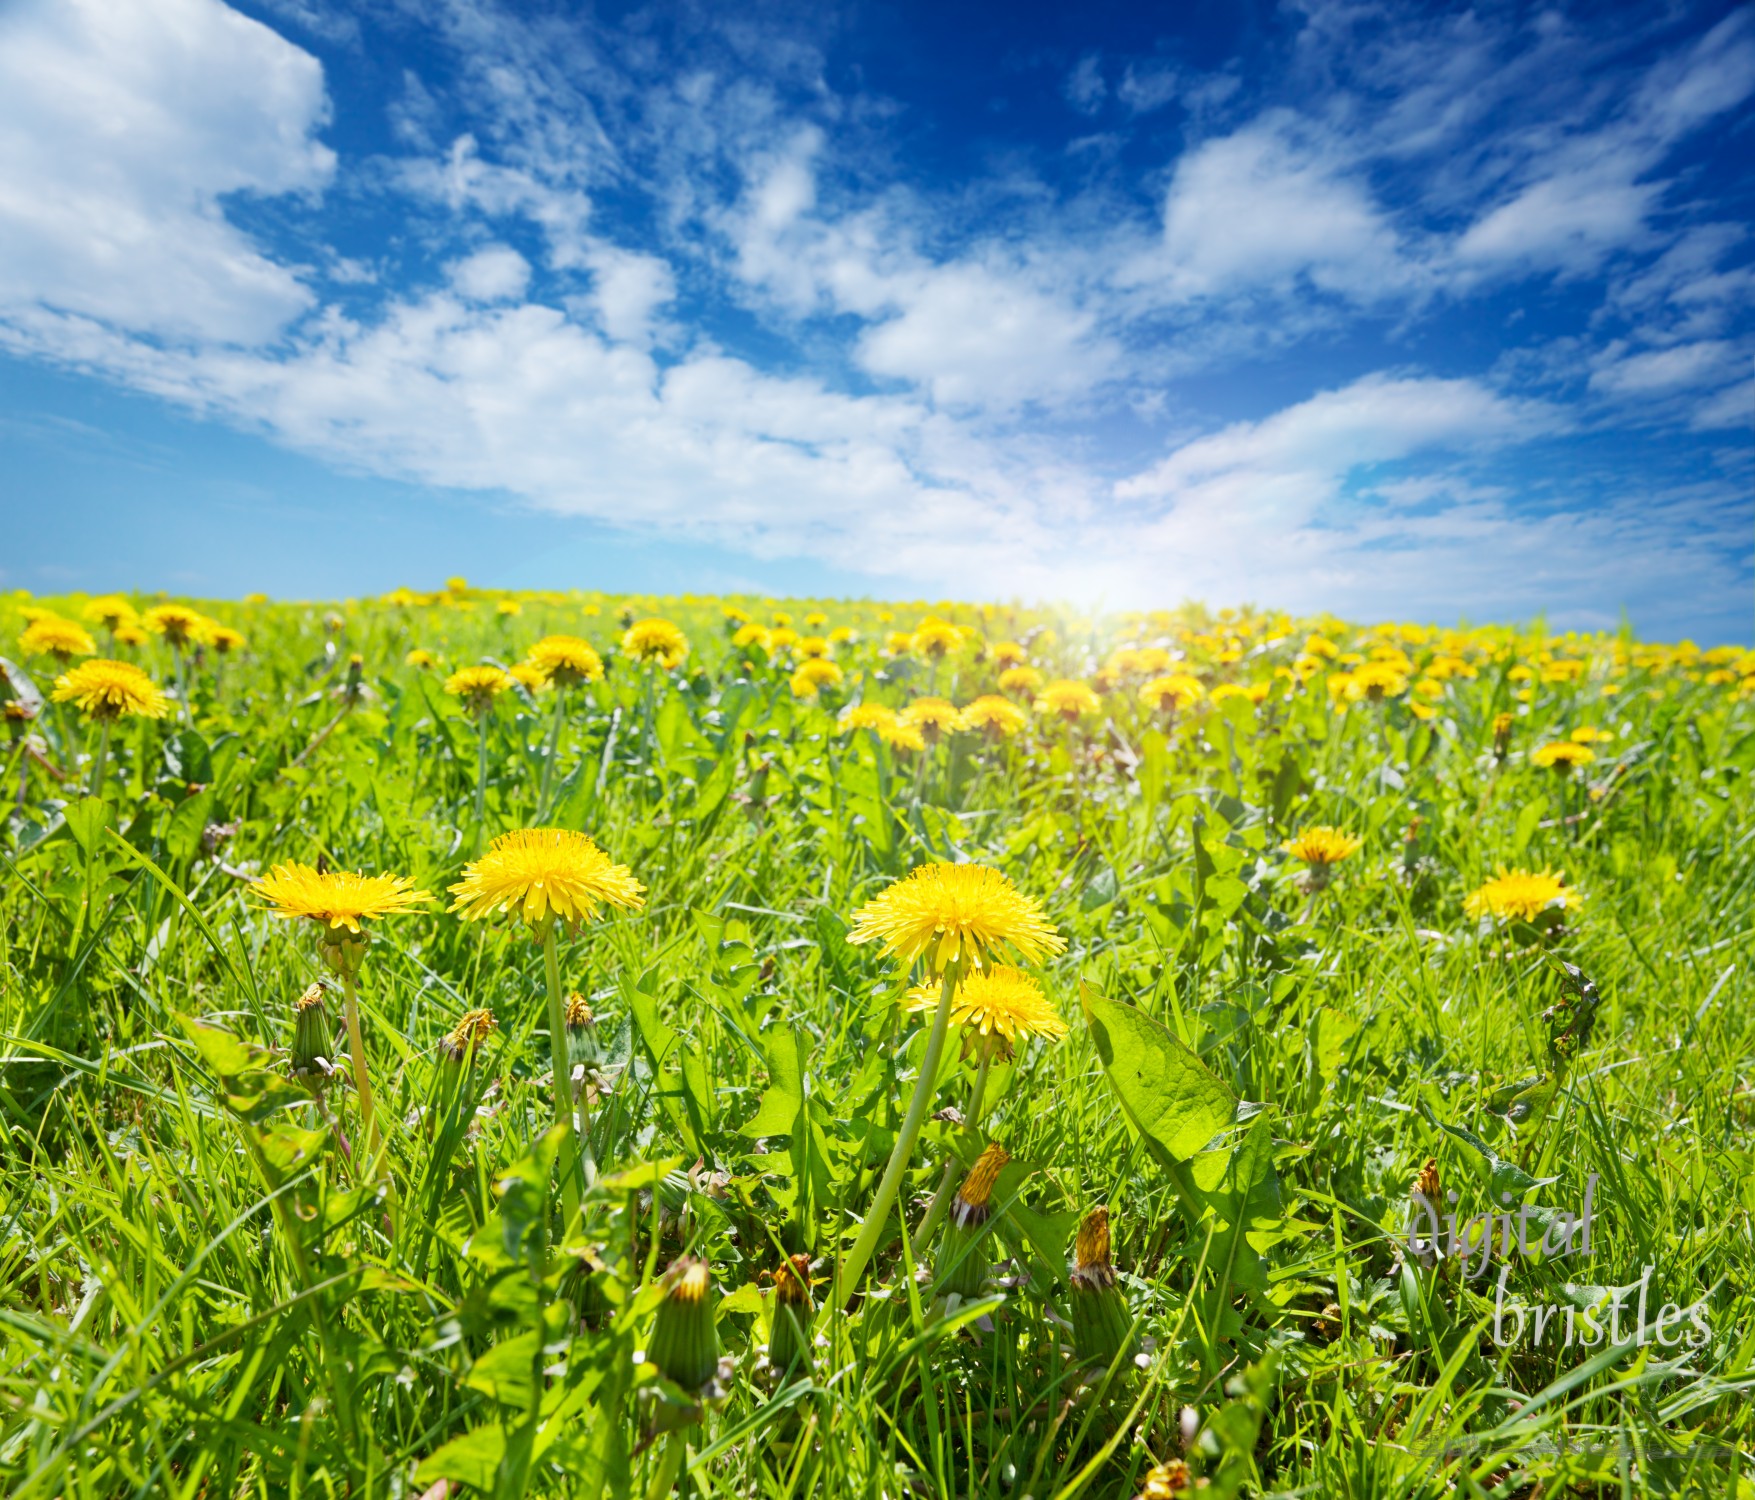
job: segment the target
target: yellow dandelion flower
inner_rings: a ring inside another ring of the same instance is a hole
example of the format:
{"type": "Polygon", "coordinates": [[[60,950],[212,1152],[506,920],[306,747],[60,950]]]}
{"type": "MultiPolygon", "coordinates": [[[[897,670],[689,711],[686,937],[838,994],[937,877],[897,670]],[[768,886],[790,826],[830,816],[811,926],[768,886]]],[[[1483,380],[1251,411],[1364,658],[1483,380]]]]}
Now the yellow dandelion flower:
{"type": "Polygon", "coordinates": [[[113,634],[117,643],[133,647],[145,646],[151,638],[148,633],[139,623],[131,622],[120,625],[113,634]]]}
{"type": "Polygon", "coordinates": [[[883,651],[886,656],[899,656],[910,653],[913,638],[912,633],[904,631],[892,631],[886,634],[883,651]]]}
{"type": "Polygon", "coordinates": [[[805,660],[789,679],[789,686],[794,696],[801,699],[815,699],[824,687],[837,686],[844,680],[844,673],[839,665],[825,658],[813,657],[805,660]]]}
{"type": "Polygon", "coordinates": [[[788,626],[783,625],[770,630],[768,640],[768,647],[771,652],[776,653],[788,650],[795,646],[800,639],[797,632],[788,626]]]}
{"type": "Polygon", "coordinates": [[[928,743],[938,740],[939,735],[959,729],[963,723],[961,713],[948,699],[928,696],[915,699],[902,710],[900,717],[902,723],[917,728],[928,743]]]}
{"type": "Polygon", "coordinates": [[[57,679],[52,696],[58,702],[72,702],[93,719],[112,720],[127,716],[162,718],[168,712],[169,704],[164,694],[144,671],[130,663],[105,660],[93,660],[82,663],[57,679]]]}
{"type": "Polygon", "coordinates": [[[504,599],[497,602],[495,607],[497,615],[503,618],[513,618],[523,615],[523,606],[520,601],[509,599],[504,599]]]}
{"type": "Polygon", "coordinates": [[[79,623],[45,612],[34,618],[18,638],[23,655],[51,655],[64,664],[76,656],[94,656],[98,647],[92,637],[79,623]]]}
{"type": "Polygon", "coordinates": [[[405,665],[421,670],[431,670],[437,667],[438,663],[436,657],[429,651],[419,648],[409,650],[404,659],[405,665]]]}
{"type": "Polygon", "coordinates": [[[776,611],[772,616],[775,627],[790,628],[794,622],[793,617],[790,613],[783,611],[776,611]]]}
{"type": "Polygon", "coordinates": [[[746,623],[736,630],[732,638],[732,644],[735,648],[748,650],[751,646],[768,653],[772,646],[771,633],[768,628],[756,623],[746,623]]]}
{"type": "Polygon", "coordinates": [[[980,696],[964,707],[961,717],[961,726],[972,732],[984,732],[994,741],[1013,735],[1027,724],[1028,718],[1024,711],[1004,696],[989,694],[980,696]]]}
{"type": "Polygon", "coordinates": [[[92,599],[82,609],[82,619],[100,625],[107,630],[114,632],[125,624],[131,624],[138,619],[137,613],[129,601],[117,594],[92,599]]]}
{"type": "Polygon", "coordinates": [[[150,633],[162,636],[175,648],[181,649],[201,638],[208,622],[200,612],[186,605],[170,603],[153,606],[141,616],[141,622],[150,633]]]}
{"type": "Polygon", "coordinates": [[[1033,696],[1040,688],[1044,680],[1042,672],[1034,666],[1026,665],[1011,666],[1000,673],[997,682],[1002,692],[1022,696],[1033,696]]]}
{"type": "Polygon", "coordinates": [[[1138,694],[1141,702],[1153,710],[1178,712],[1199,701],[1206,693],[1198,678],[1184,672],[1157,677],[1142,685],[1138,694]]]}
{"type": "Polygon", "coordinates": [[[929,617],[922,621],[909,638],[908,650],[915,656],[935,662],[960,651],[963,645],[963,634],[959,628],[947,621],[934,617],[929,617]]]}
{"type": "Polygon", "coordinates": [[[480,665],[463,668],[449,676],[444,685],[445,692],[461,699],[471,712],[481,715],[491,709],[494,699],[513,685],[514,678],[498,666],[480,665]]]}
{"type": "Polygon", "coordinates": [[[485,855],[465,867],[462,879],[448,889],[456,898],[451,908],[472,921],[508,910],[536,929],[556,917],[576,926],[595,917],[599,907],[637,908],[642,905],[644,888],[627,867],[613,862],[588,835],[572,830],[542,828],[513,831],[494,839],[485,855]]]}
{"type": "Polygon", "coordinates": [[[1028,653],[1022,645],[1013,641],[1000,641],[988,646],[988,657],[1001,670],[1026,662],[1028,653]]]}
{"type": "Polygon", "coordinates": [[[1035,706],[1038,713],[1057,714],[1071,723],[1081,717],[1099,712],[1101,704],[1097,694],[1089,684],[1073,680],[1062,679],[1050,683],[1040,691],[1035,706]]]}
{"type": "Polygon", "coordinates": [[[850,733],[863,729],[877,731],[897,723],[899,718],[894,710],[884,705],[872,703],[860,703],[848,707],[842,711],[839,720],[839,728],[842,733],[850,733]]]}
{"type": "Polygon", "coordinates": [[[1563,875],[1546,869],[1537,872],[1501,867],[1493,877],[1466,898],[1465,910],[1469,916],[1477,918],[1485,916],[1501,921],[1511,919],[1530,922],[1549,910],[1566,911],[1582,905],[1584,898],[1581,892],[1565,887],[1563,875]]]}
{"type": "Polygon", "coordinates": [[[1308,865],[1332,865],[1349,857],[1363,845],[1361,839],[1333,826],[1319,825],[1299,831],[1295,837],[1282,843],[1282,850],[1308,865]]]}
{"type": "Polygon", "coordinates": [[[649,618],[636,622],[628,627],[622,642],[623,653],[642,663],[654,663],[666,670],[673,670],[682,664],[688,653],[689,645],[686,637],[679,627],[665,619],[649,618]]]}
{"type": "Polygon", "coordinates": [[[893,750],[914,752],[925,750],[927,740],[918,726],[900,721],[898,717],[874,726],[880,739],[893,750]]]}
{"type": "Polygon", "coordinates": [[[823,611],[810,611],[804,618],[803,624],[808,628],[819,630],[828,623],[828,617],[823,611]]]}
{"type": "Polygon", "coordinates": [[[803,659],[826,658],[832,653],[828,640],[820,636],[806,636],[798,639],[795,648],[796,655],[803,659]]]}
{"type": "MultiPolygon", "coordinates": [[[[1033,977],[1011,966],[996,965],[965,977],[955,993],[949,1020],[976,1038],[994,1039],[1007,1057],[1019,1038],[1041,1037],[1054,1042],[1068,1035],[1068,1027],[1033,977]]],[[[933,1012],[940,998],[936,986],[910,987],[905,999],[905,1009],[910,1012],[933,1012]]]]}
{"type": "Polygon", "coordinates": [[[544,681],[564,689],[586,682],[599,681],[604,675],[603,663],[597,651],[581,637],[565,634],[552,634],[541,639],[530,649],[527,660],[541,675],[544,681]]]}
{"type": "Polygon", "coordinates": [[[246,639],[241,632],[231,627],[211,622],[206,634],[206,642],[221,656],[244,650],[246,644],[246,639]]]}
{"type": "Polygon", "coordinates": [[[1000,871],[980,866],[933,863],[917,867],[908,877],[894,883],[856,912],[850,943],[879,942],[883,953],[911,965],[922,958],[934,973],[959,962],[980,969],[1009,945],[1028,963],[1064,950],[1066,945],[1035,900],[1020,893],[1000,871]]]}
{"type": "Polygon", "coordinates": [[[858,639],[857,633],[852,627],[843,625],[835,627],[829,631],[827,639],[831,646],[851,644],[858,639]]]}
{"type": "Polygon", "coordinates": [[[1589,745],[1613,740],[1615,736],[1613,731],[1591,726],[1579,726],[1572,731],[1568,738],[1573,743],[1579,745],[1589,745]]]}
{"type": "Polygon", "coordinates": [[[339,871],[322,871],[294,860],[275,866],[268,875],[255,882],[254,887],[276,916],[308,919],[324,927],[360,933],[363,920],[404,913],[430,900],[428,893],[414,889],[410,878],[391,874],[369,875],[339,871]]]}
{"type": "Polygon", "coordinates": [[[1396,662],[1378,660],[1366,662],[1353,672],[1347,688],[1347,697],[1354,701],[1380,702],[1390,698],[1400,697],[1407,692],[1409,684],[1407,675],[1396,662]]]}
{"type": "Polygon", "coordinates": [[[1595,752],[1583,744],[1571,741],[1558,741],[1538,747],[1530,755],[1531,763],[1538,768],[1555,770],[1564,775],[1593,763],[1596,758],[1595,752]]]}
{"type": "Polygon", "coordinates": [[[549,688],[549,681],[542,669],[529,661],[518,663],[507,669],[507,675],[515,682],[533,695],[549,688]]]}

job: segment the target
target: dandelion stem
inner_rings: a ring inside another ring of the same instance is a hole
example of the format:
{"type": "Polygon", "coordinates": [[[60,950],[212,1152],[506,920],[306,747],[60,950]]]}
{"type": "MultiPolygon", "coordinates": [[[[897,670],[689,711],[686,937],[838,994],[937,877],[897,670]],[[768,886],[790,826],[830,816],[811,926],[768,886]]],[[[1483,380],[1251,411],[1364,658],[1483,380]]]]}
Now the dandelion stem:
{"type": "Polygon", "coordinates": [[[551,919],[543,934],[544,962],[551,1041],[552,1081],[555,1123],[565,1125],[567,1133],[557,1166],[562,1180],[564,1210],[563,1233],[579,1212],[580,1198],[576,1127],[572,1096],[571,1069],[565,1017],[565,1002],[562,994],[554,923],[551,919]]]}
{"type": "MultiPolygon", "coordinates": [[[[947,1161],[941,1181],[912,1240],[914,1259],[921,1260],[930,1244],[930,1238],[946,1212],[959,1163],[953,1153],[947,1161]]],[[[992,1059],[992,1051],[984,1048],[976,1076],[972,1083],[966,1122],[970,1128],[977,1128],[982,1110],[983,1097],[992,1059]]]]}
{"type": "Polygon", "coordinates": [[[478,759],[474,806],[474,819],[477,857],[481,854],[485,833],[485,791],[488,763],[488,738],[487,717],[484,712],[477,715],[478,731],[478,759]]]}
{"type": "Polygon", "coordinates": [[[933,1096],[959,971],[953,966],[946,969],[937,1006],[913,1096],[884,1173],[857,1240],[843,1262],[834,1293],[835,1306],[844,1307],[858,1285],[881,1236],[933,1096]]]}
{"type": "Polygon", "coordinates": [[[89,788],[89,795],[102,798],[103,786],[112,721],[106,716],[100,722],[99,740],[93,763],[89,788]]]}
{"type": "Polygon", "coordinates": [[[555,706],[546,748],[535,821],[541,823],[547,811],[565,705],[565,689],[557,685],[555,706]]]}
{"type": "Polygon", "coordinates": [[[368,1174],[374,1177],[379,1169],[381,1140],[377,1127],[374,1101],[366,1059],[357,996],[357,982],[350,968],[344,968],[341,975],[343,984],[345,1020],[348,1034],[354,1082],[359,1099],[364,1133],[367,1146],[368,1174]]]}

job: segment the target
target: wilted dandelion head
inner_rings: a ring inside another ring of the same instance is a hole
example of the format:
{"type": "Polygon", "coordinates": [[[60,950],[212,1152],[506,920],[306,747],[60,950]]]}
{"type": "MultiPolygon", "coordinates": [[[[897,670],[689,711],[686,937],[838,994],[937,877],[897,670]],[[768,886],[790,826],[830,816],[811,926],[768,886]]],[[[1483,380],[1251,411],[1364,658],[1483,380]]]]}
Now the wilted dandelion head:
{"type": "Polygon", "coordinates": [[[100,721],[132,716],[162,718],[170,707],[164,694],[144,671],[130,663],[105,660],[83,662],[57,679],[52,696],[58,702],[74,702],[87,716],[100,721]]]}
{"type": "Polygon", "coordinates": [[[1110,1213],[1106,1206],[1099,1205],[1088,1211],[1079,1224],[1075,1239],[1073,1279],[1077,1282],[1104,1284],[1113,1284],[1115,1277],[1111,1257],[1110,1213]]]}
{"type": "Polygon", "coordinates": [[[199,640],[207,624],[205,617],[198,611],[187,605],[168,603],[154,606],[146,610],[141,619],[143,626],[152,633],[163,636],[168,643],[179,649],[199,640]]]}
{"type": "Polygon", "coordinates": [[[1548,911],[1569,911],[1583,904],[1583,893],[1565,886],[1563,875],[1546,869],[1536,872],[1500,867],[1496,875],[1467,897],[1464,909],[1470,917],[1531,922],[1548,911]]]}
{"type": "Polygon", "coordinates": [[[551,634],[538,641],[529,651],[527,661],[542,675],[543,680],[563,689],[582,683],[600,680],[604,674],[603,663],[597,651],[581,637],[565,634],[551,634]]]}
{"type": "Polygon", "coordinates": [[[256,881],[254,888],[277,916],[309,919],[328,929],[344,929],[358,935],[364,920],[403,913],[429,901],[428,893],[414,889],[411,878],[389,874],[369,875],[339,871],[324,871],[292,860],[274,867],[269,874],[256,881]]]}
{"type": "Polygon", "coordinates": [[[595,1025],[595,1016],[585,996],[579,992],[575,991],[569,994],[565,1003],[564,1023],[569,1030],[580,1030],[595,1025]]]}
{"type": "Polygon", "coordinates": [[[489,1008],[477,1008],[466,1011],[448,1032],[442,1043],[443,1050],[454,1060],[461,1061],[480,1048],[497,1028],[496,1018],[489,1008]]]}
{"type": "Polygon", "coordinates": [[[1427,1157],[1412,1184],[1412,1193],[1426,1199],[1429,1204],[1436,1205],[1441,1201],[1441,1183],[1436,1158],[1427,1157]]]}
{"type": "Polygon", "coordinates": [[[588,835],[572,830],[544,828],[519,830],[496,837],[482,857],[465,867],[462,879],[448,889],[456,898],[451,908],[471,921],[507,910],[540,931],[556,917],[575,927],[595,917],[600,907],[636,908],[643,904],[643,888],[627,867],[613,862],[588,835]]]}
{"type": "Polygon", "coordinates": [[[643,663],[654,663],[666,670],[672,670],[681,665],[689,652],[687,637],[675,623],[659,618],[649,618],[637,621],[628,627],[622,641],[622,650],[625,655],[643,663]]]}
{"type": "MultiPolygon", "coordinates": [[[[995,964],[966,976],[957,988],[950,1019],[970,1037],[991,1041],[1007,1057],[1019,1038],[1041,1037],[1054,1042],[1066,1036],[1069,1028],[1031,976],[1013,967],[995,964]]],[[[932,986],[917,986],[909,990],[904,1005],[908,1011],[929,1011],[936,1008],[940,995],[932,986]]]]}
{"type": "Polygon", "coordinates": [[[1596,758],[1595,752],[1584,744],[1569,740],[1550,743],[1539,747],[1531,753],[1530,760],[1538,768],[1555,770],[1563,775],[1593,763],[1596,758]]]}
{"type": "Polygon", "coordinates": [[[1333,865],[1349,857],[1362,846],[1362,839],[1333,826],[1319,825],[1299,831],[1295,837],[1282,843],[1282,850],[1308,865],[1319,866],[1333,865]]]}
{"type": "Polygon", "coordinates": [[[958,1228],[966,1229],[979,1224],[991,1214],[993,1190],[1003,1169],[1011,1159],[1009,1152],[996,1141],[988,1145],[966,1175],[953,1201],[951,1216],[958,1228]]]}
{"type": "Polygon", "coordinates": [[[1154,1466],[1148,1473],[1136,1500],[1176,1500],[1185,1495],[1194,1492],[1195,1482],[1187,1463],[1178,1459],[1154,1466]]]}
{"type": "Polygon", "coordinates": [[[51,613],[42,613],[31,621],[18,638],[23,655],[52,655],[60,662],[67,663],[77,656],[91,656],[96,654],[96,644],[89,632],[76,622],[51,613]]]}
{"type": "Polygon", "coordinates": [[[966,968],[982,968],[1009,946],[1029,963],[1065,949],[1065,941],[1046,918],[1038,902],[1020,893],[1001,872],[982,866],[934,863],[918,867],[856,912],[849,942],[879,942],[883,952],[911,964],[922,959],[935,974],[954,964],[966,968]]]}
{"type": "Polygon", "coordinates": [[[1100,711],[1101,705],[1098,695],[1088,683],[1061,678],[1041,689],[1035,706],[1039,713],[1058,715],[1070,722],[1100,711]]]}

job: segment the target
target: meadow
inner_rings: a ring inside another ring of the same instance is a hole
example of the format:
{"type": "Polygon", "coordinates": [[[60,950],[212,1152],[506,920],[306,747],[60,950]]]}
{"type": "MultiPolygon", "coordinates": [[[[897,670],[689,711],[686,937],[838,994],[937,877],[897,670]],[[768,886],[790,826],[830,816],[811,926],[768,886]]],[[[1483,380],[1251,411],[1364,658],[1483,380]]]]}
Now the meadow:
{"type": "Polygon", "coordinates": [[[1196,608],[1098,618],[1017,606],[493,593],[456,581],[348,603],[5,596],[0,841],[0,1488],[9,1496],[1025,1497],[1755,1494],[1755,984],[1755,652],[1501,627],[1453,630],[1196,608]]]}

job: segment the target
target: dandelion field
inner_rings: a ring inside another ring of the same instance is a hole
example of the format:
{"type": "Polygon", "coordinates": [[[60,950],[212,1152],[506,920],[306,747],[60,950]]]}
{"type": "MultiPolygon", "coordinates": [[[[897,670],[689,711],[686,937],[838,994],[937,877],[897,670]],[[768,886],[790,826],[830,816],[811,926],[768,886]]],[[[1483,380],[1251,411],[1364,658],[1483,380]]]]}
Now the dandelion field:
{"type": "Polygon", "coordinates": [[[1754,1490],[1755,1286],[1755,653],[1496,628],[1452,631],[1190,609],[1096,620],[1023,608],[490,592],[449,587],[338,605],[6,598],[0,921],[0,1489],[10,1496],[982,1496],[1746,1494],[1754,1490]],[[1426,1202],[1461,1238],[1411,1244],[1426,1202]]]}

